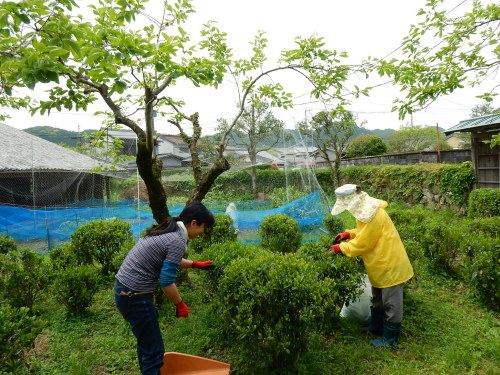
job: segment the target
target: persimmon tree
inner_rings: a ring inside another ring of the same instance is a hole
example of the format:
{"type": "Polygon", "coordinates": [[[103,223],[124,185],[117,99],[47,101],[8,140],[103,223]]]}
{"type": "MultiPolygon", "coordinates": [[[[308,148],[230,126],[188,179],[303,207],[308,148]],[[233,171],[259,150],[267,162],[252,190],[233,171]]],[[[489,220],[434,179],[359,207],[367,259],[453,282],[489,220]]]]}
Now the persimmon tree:
{"type": "MultiPolygon", "coordinates": [[[[32,113],[47,114],[55,110],[89,110],[90,105],[97,102],[104,103],[109,117],[106,126],[124,126],[134,131],[138,138],[137,168],[148,190],[150,206],[157,223],[168,217],[167,197],[161,178],[162,162],[154,153],[155,115],[164,117],[177,128],[190,150],[195,187],[187,200],[201,201],[219,175],[231,167],[224,155],[228,135],[244,112],[250,98],[257,98],[273,106],[288,108],[292,106],[292,95],[277,79],[269,80],[270,76],[282,71],[289,71],[307,80],[311,85],[311,96],[325,101],[345,102],[343,97],[347,91],[356,95],[367,92],[356,87],[350,91],[346,89],[346,82],[353,67],[342,63],[347,54],[327,50],[321,37],[295,38],[295,48],[283,51],[279,60],[269,63],[266,57],[267,40],[263,32],[257,32],[255,39],[250,43],[251,51],[248,58],[236,57],[227,42],[227,36],[215,23],[207,22],[202,29],[200,39],[195,42],[184,28],[188,17],[194,10],[189,0],[162,1],[162,11],[154,13],[145,0],[99,0],[91,3],[81,0],[22,0],[17,2],[5,1],[0,4],[0,104],[14,108],[29,108],[32,113]],[[183,97],[173,95],[173,87],[182,85],[207,86],[218,88],[227,76],[231,76],[235,86],[238,107],[214,151],[216,157],[208,169],[202,170],[198,146],[202,135],[203,113],[185,113],[183,97]],[[79,5],[89,7],[91,15],[76,15],[79,5]],[[23,88],[31,89],[37,95],[27,96],[23,88]]],[[[104,137],[102,132],[95,137],[104,137]]]]}
{"type": "MultiPolygon", "coordinates": [[[[396,85],[400,87],[404,97],[396,99],[393,110],[399,112],[400,118],[417,110],[428,106],[436,100],[468,85],[474,87],[486,81],[490,81],[498,72],[500,65],[500,5],[494,2],[489,4],[476,0],[469,2],[463,1],[453,9],[445,8],[448,4],[443,0],[428,0],[425,7],[417,11],[421,21],[412,25],[401,46],[403,57],[376,61],[372,66],[380,75],[390,77],[396,85]]],[[[496,94],[497,84],[493,89],[477,96],[491,102],[496,94]]]]}

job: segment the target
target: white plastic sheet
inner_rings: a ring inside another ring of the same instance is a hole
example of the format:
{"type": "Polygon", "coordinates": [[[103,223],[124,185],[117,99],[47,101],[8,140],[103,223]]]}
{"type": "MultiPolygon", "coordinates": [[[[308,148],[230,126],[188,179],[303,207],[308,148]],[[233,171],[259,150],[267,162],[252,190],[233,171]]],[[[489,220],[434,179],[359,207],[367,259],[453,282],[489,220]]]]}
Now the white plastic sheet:
{"type": "Polygon", "coordinates": [[[369,280],[367,275],[364,276],[363,282],[360,288],[362,291],[362,293],[357,300],[350,302],[348,306],[345,303],[342,308],[340,314],[341,317],[349,318],[358,321],[362,323],[366,323],[370,321],[371,313],[370,308],[372,295],[371,284],[369,280]]]}

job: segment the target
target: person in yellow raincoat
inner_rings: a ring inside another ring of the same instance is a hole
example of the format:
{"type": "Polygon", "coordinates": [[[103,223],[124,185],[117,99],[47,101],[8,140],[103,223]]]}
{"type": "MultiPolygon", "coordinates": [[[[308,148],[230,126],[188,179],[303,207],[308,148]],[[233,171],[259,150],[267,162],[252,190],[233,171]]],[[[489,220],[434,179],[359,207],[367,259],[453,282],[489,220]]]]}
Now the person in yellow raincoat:
{"type": "Polygon", "coordinates": [[[371,197],[358,186],[351,184],[340,186],[335,191],[337,199],[331,213],[337,215],[345,210],[349,211],[356,219],[356,228],[337,234],[330,250],[350,257],[361,256],[363,260],[372,288],[371,313],[371,320],[369,326],[361,330],[382,336],[378,339],[370,340],[371,344],[378,347],[397,344],[400,332],[403,313],[403,284],[414,276],[412,267],[399,235],[392,221],[386,212],[387,202],[371,197]]]}

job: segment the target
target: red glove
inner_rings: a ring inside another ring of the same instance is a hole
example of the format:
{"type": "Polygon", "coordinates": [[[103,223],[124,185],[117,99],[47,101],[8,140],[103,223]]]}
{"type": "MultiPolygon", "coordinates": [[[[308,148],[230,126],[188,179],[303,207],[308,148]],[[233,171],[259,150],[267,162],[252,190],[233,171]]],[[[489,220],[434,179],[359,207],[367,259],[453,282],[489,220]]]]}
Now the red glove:
{"type": "Polygon", "coordinates": [[[341,250],[339,245],[337,243],[336,245],[332,245],[329,249],[329,250],[334,252],[336,254],[341,254],[341,255],[343,254],[341,250]]]}
{"type": "Polygon", "coordinates": [[[344,240],[349,239],[350,239],[350,233],[348,232],[344,232],[336,235],[333,243],[336,244],[337,244],[344,240]]]}
{"type": "Polygon", "coordinates": [[[182,300],[177,304],[175,304],[176,310],[176,317],[181,317],[179,318],[188,317],[189,313],[189,309],[185,302],[182,300]]]}
{"type": "Polygon", "coordinates": [[[200,269],[205,270],[210,270],[215,268],[215,265],[212,260],[211,262],[210,260],[208,261],[199,262],[197,261],[193,261],[192,266],[192,268],[200,269]]]}

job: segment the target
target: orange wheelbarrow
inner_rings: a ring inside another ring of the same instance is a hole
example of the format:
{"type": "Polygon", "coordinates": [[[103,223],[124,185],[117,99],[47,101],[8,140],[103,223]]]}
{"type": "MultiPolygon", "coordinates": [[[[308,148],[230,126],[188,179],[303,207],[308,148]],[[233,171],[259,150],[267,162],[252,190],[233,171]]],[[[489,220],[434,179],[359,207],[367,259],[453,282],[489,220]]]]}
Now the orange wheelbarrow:
{"type": "Polygon", "coordinates": [[[185,354],[173,352],[166,352],[164,356],[164,363],[161,369],[161,375],[229,375],[230,365],[226,363],[221,362],[201,357],[185,354]]]}

